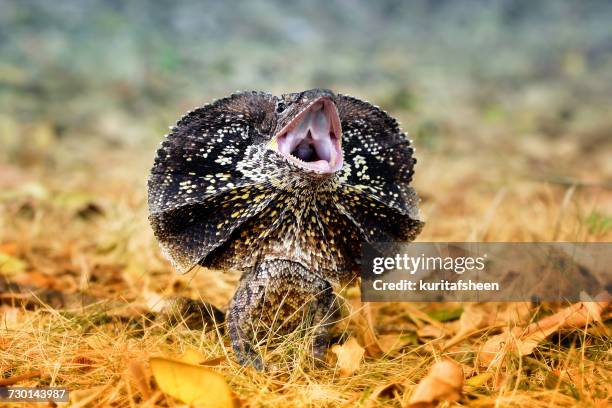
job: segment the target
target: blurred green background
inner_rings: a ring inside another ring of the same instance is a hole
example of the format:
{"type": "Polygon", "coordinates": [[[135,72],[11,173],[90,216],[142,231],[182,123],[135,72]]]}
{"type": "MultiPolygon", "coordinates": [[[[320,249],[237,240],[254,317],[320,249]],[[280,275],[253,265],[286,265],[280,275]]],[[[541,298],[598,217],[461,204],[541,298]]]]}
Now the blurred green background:
{"type": "Polygon", "coordinates": [[[507,163],[516,162],[530,174],[610,181],[612,170],[604,158],[592,159],[592,153],[610,149],[612,137],[612,1],[445,0],[419,1],[382,0],[306,1],[186,1],[0,0],[0,160],[23,167],[41,165],[54,170],[59,164],[88,165],[89,146],[106,151],[141,149],[149,166],[156,143],[183,112],[238,90],[253,89],[283,93],[321,86],[372,101],[398,117],[425,159],[432,151],[466,156],[475,150],[507,163]],[[55,154],[64,147],[68,155],[55,154]]]}

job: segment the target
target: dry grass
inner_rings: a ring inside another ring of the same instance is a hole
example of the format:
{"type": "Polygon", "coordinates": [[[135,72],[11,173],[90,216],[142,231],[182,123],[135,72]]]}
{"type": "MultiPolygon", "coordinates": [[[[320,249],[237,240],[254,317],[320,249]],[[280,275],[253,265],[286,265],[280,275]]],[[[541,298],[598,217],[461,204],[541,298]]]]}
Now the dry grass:
{"type": "MultiPolygon", "coordinates": [[[[52,150],[24,150],[0,170],[0,251],[24,262],[8,273],[12,279],[75,294],[82,292],[107,301],[68,312],[47,308],[27,310],[5,306],[0,311],[0,377],[32,373],[32,377],[19,383],[24,386],[46,385],[65,386],[84,395],[95,395],[92,405],[133,406],[144,403],[125,374],[132,361],[146,361],[150,355],[176,353],[194,347],[209,358],[224,357],[215,369],[223,373],[243,403],[248,406],[400,406],[413,385],[419,381],[433,362],[447,356],[461,363],[468,377],[479,372],[474,363],[475,352],[490,336],[500,331],[500,325],[492,325],[444,350],[441,345],[457,331],[457,320],[428,323],[418,311],[451,310],[461,305],[442,304],[376,305],[372,311],[377,331],[407,335],[405,346],[380,357],[367,357],[356,374],[342,379],[333,365],[315,368],[303,352],[304,336],[295,335],[280,339],[284,345],[268,354],[275,363],[270,371],[261,373],[236,365],[227,338],[218,331],[190,331],[180,325],[170,329],[147,319],[145,313],[156,303],[153,294],[201,297],[223,308],[231,294],[236,277],[209,270],[177,277],[161,257],[146,220],[145,181],[155,146],[115,149],[97,145],[77,146],[64,142],[52,150]],[[438,338],[427,335],[429,325],[438,328],[438,338]],[[390,386],[376,398],[381,386],[390,386]]],[[[604,184],[610,180],[609,143],[590,151],[581,139],[551,140],[541,136],[508,138],[507,124],[490,125],[485,132],[448,123],[454,130],[443,149],[427,148],[416,151],[419,161],[415,183],[423,198],[422,209],[428,224],[419,239],[445,241],[611,241],[612,190],[604,184]],[[570,185],[553,177],[557,174],[569,175],[590,185],[570,185]]],[[[505,364],[492,371],[491,379],[466,391],[462,405],[536,407],[565,406],[607,406],[612,375],[610,339],[603,327],[585,331],[567,331],[550,338],[528,357],[507,356],[505,364]]],[[[364,336],[354,321],[342,326],[340,337],[364,336]]],[[[524,322],[551,311],[546,305],[532,310],[524,322]]],[[[176,406],[177,402],[162,396],[149,405],[176,406]]]]}

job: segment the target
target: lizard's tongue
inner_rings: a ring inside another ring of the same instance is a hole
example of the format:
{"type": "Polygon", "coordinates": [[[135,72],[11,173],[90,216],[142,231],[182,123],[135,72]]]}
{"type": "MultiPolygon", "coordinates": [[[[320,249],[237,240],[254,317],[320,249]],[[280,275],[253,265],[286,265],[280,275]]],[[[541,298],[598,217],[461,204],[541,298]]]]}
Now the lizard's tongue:
{"type": "Polygon", "coordinates": [[[300,118],[302,119],[285,134],[278,138],[278,151],[284,155],[293,159],[296,164],[307,169],[327,173],[331,173],[336,170],[341,161],[341,154],[337,137],[334,131],[330,115],[336,113],[330,108],[326,108],[324,102],[317,102],[300,118]]]}

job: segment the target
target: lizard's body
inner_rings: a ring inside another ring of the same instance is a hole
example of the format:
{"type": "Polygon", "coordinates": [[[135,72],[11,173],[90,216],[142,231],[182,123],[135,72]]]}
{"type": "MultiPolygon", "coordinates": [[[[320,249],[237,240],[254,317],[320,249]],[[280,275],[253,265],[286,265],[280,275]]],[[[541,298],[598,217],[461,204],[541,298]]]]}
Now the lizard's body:
{"type": "Polygon", "coordinates": [[[410,186],[414,163],[410,142],[388,115],[370,104],[325,90],[317,89],[279,97],[255,92],[236,94],[189,113],[179,121],[159,150],[149,183],[149,201],[152,225],[164,251],[180,272],[198,265],[242,271],[241,281],[228,310],[228,325],[232,343],[240,361],[261,367],[262,362],[251,346],[256,332],[272,321],[283,322],[286,331],[295,327],[302,314],[295,312],[310,308],[317,331],[314,353],[320,357],[326,342],[327,326],[333,307],[333,288],[354,282],[359,272],[359,261],[362,242],[412,240],[421,229],[415,192],[410,186]]]}

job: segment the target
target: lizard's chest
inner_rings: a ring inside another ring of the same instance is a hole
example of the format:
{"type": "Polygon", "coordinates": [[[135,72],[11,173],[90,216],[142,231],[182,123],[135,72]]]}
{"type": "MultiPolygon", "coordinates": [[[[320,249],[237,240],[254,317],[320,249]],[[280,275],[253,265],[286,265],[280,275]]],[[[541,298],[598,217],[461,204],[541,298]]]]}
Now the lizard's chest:
{"type": "Polygon", "coordinates": [[[241,269],[251,268],[263,259],[287,259],[298,262],[315,273],[342,281],[346,280],[344,275],[349,274],[356,269],[356,259],[359,255],[359,233],[351,223],[339,210],[335,204],[333,196],[322,194],[308,196],[282,193],[255,217],[243,225],[235,238],[231,240],[223,251],[219,266],[241,269]]]}

